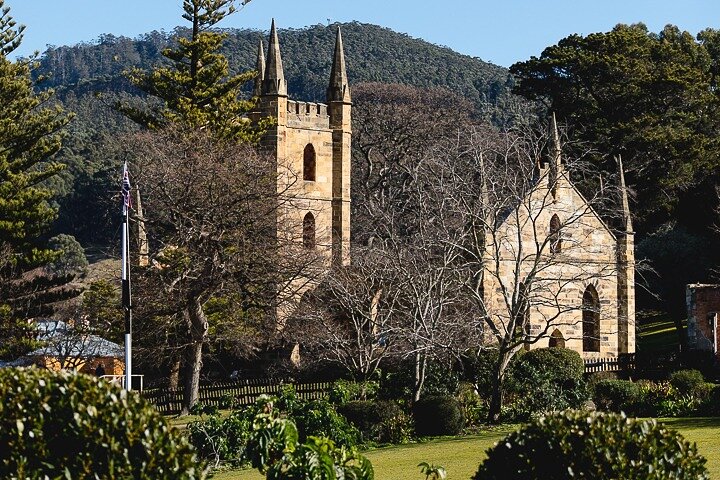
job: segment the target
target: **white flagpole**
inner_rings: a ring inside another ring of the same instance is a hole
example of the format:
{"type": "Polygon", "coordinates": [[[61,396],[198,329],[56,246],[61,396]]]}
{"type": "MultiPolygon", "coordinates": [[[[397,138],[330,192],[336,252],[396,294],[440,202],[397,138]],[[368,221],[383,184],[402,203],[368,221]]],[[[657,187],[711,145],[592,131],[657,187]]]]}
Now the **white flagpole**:
{"type": "Polygon", "coordinates": [[[125,332],[125,387],[128,391],[132,390],[132,357],[131,353],[132,339],[132,325],[131,296],[129,262],[129,226],[130,194],[131,196],[127,163],[125,163],[123,170],[123,179],[122,192],[123,196],[122,223],[122,306],[124,314],[125,332]]]}

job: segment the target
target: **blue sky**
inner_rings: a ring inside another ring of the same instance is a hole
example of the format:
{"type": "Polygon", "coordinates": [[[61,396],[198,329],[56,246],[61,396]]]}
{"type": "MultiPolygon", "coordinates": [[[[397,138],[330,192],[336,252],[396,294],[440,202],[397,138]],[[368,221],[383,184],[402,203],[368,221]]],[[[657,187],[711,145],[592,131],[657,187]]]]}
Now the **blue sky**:
{"type": "MultiPolygon", "coordinates": [[[[504,66],[540,54],[545,47],[572,33],[585,34],[608,30],[618,23],[645,22],[653,32],[660,30],[665,24],[672,23],[694,34],[707,27],[720,28],[720,0],[446,0],[442,1],[408,0],[252,0],[242,11],[225,20],[220,26],[268,29],[271,17],[275,17],[279,28],[298,28],[318,23],[356,21],[378,24],[504,66]]],[[[43,51],[47,45],[65,45],[94,40],[104,33],[133,36],[154,30],[170,30],[184,21],[180,18],[182,0],[5,0],[5,5],[11,7],[13,18],[27,27],[23,44],[17,53],[27,55],[36,50],[43,51]]]]}

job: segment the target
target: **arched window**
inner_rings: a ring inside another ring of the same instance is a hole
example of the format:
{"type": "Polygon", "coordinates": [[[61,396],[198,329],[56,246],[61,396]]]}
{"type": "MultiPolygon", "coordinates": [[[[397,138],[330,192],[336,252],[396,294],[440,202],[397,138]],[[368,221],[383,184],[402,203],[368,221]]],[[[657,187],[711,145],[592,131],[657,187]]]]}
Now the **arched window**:
{"type": "Polygon", "coordinates": [[[303,246],[307,249],[314,249],[316,244],[316,232],[315,219],[312,213],[307,213],[303,220],[303,246]]]}
{"type": "Polygon", "coordinates": [[[600,352],[600,303],[598,294],[594,286],[589,285],[586,289],[583,295],[582,314],[582,323],[583,351],[590,352],[600,352]]]}
{"type": "Polygon", "coordinates": [[[549,340],[549,348],[565,348],[565,340],[562,334],[559,329],[555,329],[552,333],[549,340]]]}
{"type": "Polygon", "coordinates": [[[561,223],[559,218],[556,213],[552,217],[550,221],[550,227],[549,244],[551,253],[560,253],[562,248],[561,229],[561,223]]]}
{"type": "Polygon", "coordinates": [[[316,155],[315,150],[312,144],[307,144],[304,150],[303,159],[303,179],[306,181],[316,181],[316,155]]]}

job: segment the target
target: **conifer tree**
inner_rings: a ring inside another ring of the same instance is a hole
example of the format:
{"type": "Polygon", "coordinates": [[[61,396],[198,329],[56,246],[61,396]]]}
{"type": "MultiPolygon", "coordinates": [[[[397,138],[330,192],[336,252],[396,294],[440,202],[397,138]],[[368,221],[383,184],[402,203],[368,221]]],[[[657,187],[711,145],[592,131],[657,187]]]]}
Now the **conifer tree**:
{"type": "Polygon", "coordinates": [[[10,9],[0,0],[0,358],[13,358],[34,347],[32,328],[26,319],[50,313],[53,302],[73,296],[79,293],[64,287],[70,279],[66,276],[48,276],[41,273],[28,278],[22,275],[29,270],[47,263],[53,258],[53,251],[42,243],[42,236],[55,218],[56,209],[49,203],[51,192],[44,184],[64,167],[51,158],[61,147],[61,131],[71,118],[61,108],[50,104],[54,94],[50,89],[37,93],[30,73],[36,64],[34,58],[13,61],[7,58],[20,44],[24,27],[18,26],[9,14],[10,9]]]}
{"type": "Polygon", "coordinates": [[[254,70],[230,76],[228,60],[219,50],[227,34],[213,30],[216,25],[235,11],[234,0],[184,0],[182,17],[191,23],[191,32],[188,38],[179,38],[176,48],[167,48],[162,53],[171,63],[148,72],[136,69],[130,71],[129,76],[132,83],[143,91],[160,100],[159,104],[140,107],[123,104],[118,105],[119,110],[141,125],[154,130],[170,123],[193,129],[209,129],[216,137],[252,143],[257,142],[265,129],[267,121],[252,125],[246,115],[254,106],[254,102],[242,96],[242,87],[255,76],[254,70]]]}
{"type": "Polygon", "coordinates": [[[53,90],[35,92],[31,72],[35,65],[34,58],[12,61],[6,57],[18,47],[22,39],[23,26],[17,27],[15,22],[9,14],[10,8],[4,6],[4,0],[0,1],[0,242],[12,250],[14,265],[20,262],[25,268],[46,263],[52,255],[51,250],[43,247],[38,240],[55,218],[56,211],[50,204],[51,191],[43,185],[45,181],[59,172],[64,167],[51,157],[61,148],[60,130],[68,123],[70,117],[60,107],[49,104],[53,96],[53,90]]]}

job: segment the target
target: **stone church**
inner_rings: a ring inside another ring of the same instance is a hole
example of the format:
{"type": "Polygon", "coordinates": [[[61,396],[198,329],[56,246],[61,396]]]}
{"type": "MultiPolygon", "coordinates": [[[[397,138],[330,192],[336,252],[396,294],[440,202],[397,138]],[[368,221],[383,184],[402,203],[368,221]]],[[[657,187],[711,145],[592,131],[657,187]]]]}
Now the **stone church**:
{"type": "MultiPolygon", "coordinates": [[[[502,323],[500,283],[512,283],[516,273],[513,251],[518,248],[510,239],[521,238],[525,248],[531,251],[538,237],[528,230],[542,228],[541,236],[551,238],[547,254],[554,258],[527,293],[525,328],[529,336],[540,337],[531,347],[562,346],[581,352],[585,358],[614,356],[635,351],[634,262],[633,232],[621,165],[620,172],[624,226],[620,231],[612,231],[607,224],[592,208],[570,180],[561,157],[559,138],[553,116],[551,132],[555,142],[554,155],[541,167],[530,204],[543,204],[540,211],[531,213],[537,217],[535,222],[520,225],[508,220],[498,230],[507,239],[488,254],[500,256],[498,275],[485,275],[486,307],[502,323]],[[551,199],[547,206],[542,199],[551,199]]],[[[297,174],[296,190],[298,204],[292,213],[301,232],[305,248],[315,249],[329,264],[346,265],[350,263],[350,231],[351,99],[346,70],[341,33],[338,31],[325,104],[289,100],[277,31],[273,20],[267,56],[260,41],[254,94],[260,99],[258,110],[251,115],[254,121],[270,117],[277,120],[263,139],[264,146],[276,156],[279,164],[297,174]]],[[[521,264],[520,270],[533,268],[528,264],[521,264]]]]}
{"type": "Polygon", "coordinates": [[[277,158],[280,178],[288,183],[277,188],[291,188],[294,199],[291,215],[296,216],[291,223],[301,229],[302,241],[305,248],[317,250],[320,257],[337,264],[349,264],[350,230],[351,103],[341,33],[338,29],[327,94],[327,104],[289,100],[277,31],[273,20],[271,27],[268,51],[265,57],[262,40],[258,48],[257,67],[258,76],[255,81],[254,95],[259,98],[258,111],[253,113],[252,119],[273,118],[275,122],[263,139],[263,146],[277,158]]]}
{"type": "Polygon", "coordinates": [[[525,338],[531,342],[526,348],[562,346],[579,352],[585,359],[617,356],[635,352],[634,236],[621,161],[618,157],[622,226],[613,230],[599,215],[571,181],[561,154],[561,146],[554,115],[550,122],[549,136],[551,145],[549,158],[538,166],[535,182],[525,198],[520,200],[512,213],[506,215],[487,243],[486,252],[491,260],[483,278],[486,310],[496,325],[507,329],[509,310],[519,319],[514,323],[525,331],[525,338]]]}

